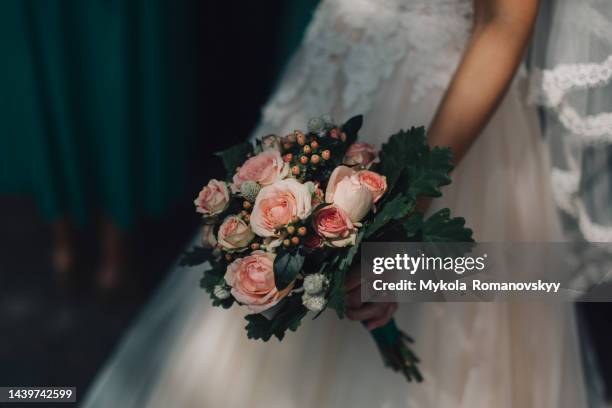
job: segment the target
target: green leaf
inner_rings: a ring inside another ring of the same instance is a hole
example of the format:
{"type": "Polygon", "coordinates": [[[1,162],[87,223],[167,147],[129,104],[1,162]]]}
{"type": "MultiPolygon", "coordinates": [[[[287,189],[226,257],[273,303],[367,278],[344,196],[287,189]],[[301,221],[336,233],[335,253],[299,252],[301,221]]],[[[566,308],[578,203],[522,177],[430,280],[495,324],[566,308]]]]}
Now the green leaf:
{"type": "Polygon", "coordinates": [[[226,268],[223,264],[219,262],[220,263],[214,263],[211,268],[204,270],[203,275],[200,281],[200,286],[204,289],[209,293],[213,293],[214,289],[216,285],[224,283],[224,277],[226,268]]]}
{"type": "Polygon", "coordinates": [[[231,175],[235,173],[237,167],[241,166],[247,159],[248,155],[253,152],[253,145],[249,142],[243,142],[243,143],[235,145],[223,151],[217,152],[214,154],[222,159],[224,167],[229,175],[231,175]]]}
{"type": "Polygon", "coordinates": [[[366,238],[370,237],[382,228],[386,226],[390,221],[401,219],[415,209],[415,200],[411,197],[404,194],[399,194],[389,201],[384,203],[375,216],[372,223],[367,226],[365,236],[366,238]]]}
{"type": "Polygon", "coordinates": [[[269,320],[264,316],[260,314],[251,314],[244,317],[249,322],[246,326],[247,334],[248,338],[255,339],[260,339],[267,342],[273,335],[282,340],[287,330],[296,331],[300,324],[303,317],[307,314],[307,310],[302,304],[301,297],[297,295],[293,295],[284,301],[281,308],[273,318],[269,320]]]}
{"type": "Polygon", "coordinates": [[[179,266],[192,266],[199,265],[205,262],[210,260],[212,255],[212,249],[194,246],[191,251],[186,251],[180,259],[179,262],[179,266]]]}
{"type": "Polygon", "coordinates": [[[290,283],[294,281],[303,266],[305,257],[298,251],[294,253],[288,251],[277,254],[274,262],[275,285],[278,290],[284,290],[290,283]]]}
{"type": "Polygon", "coordinates": [[[340,319],[344,318],[346,309],[345,298],[345,284],[347,272],[352,263],[355,256],[359,251],[361,241],[364,236],[364,231],[362,228],[359,232],[356,238],[356,244],[348,249],[345,255],[338,258],[339,260],[337,267],[333,274],[327,307],[330,307],[335,310],[340,319]]]}
{"type": "Polygon", "coordinates": [[[405,234],[405,238],[408,239],[412,238],[418,235],[421,231],[423,225],[424,215],[419,212],[415,212],[408,218],[403,222],[402,226],[405,234]]]}
{"type": "Polygon", "coordinates": [[[448,174],[453,168],[450,149],[444,148],[437,148],[431,149],[427,143],[424,127],[413,128],[406,131],[402,130],[390,137],[387,143],[382,146],[381,153],[381,171],[387,178],[388,188],[392,197],[393,190],[409,194],[416,200],[419,196],[426,196],[437,197],[441,195],[439,188],[452,182],[448,174]]]}
{"type": "Polygon", "coordinates": [[[342,125],[341,130],[346,133],[347,137],[346,145],[349,145],[353,143],[357,140],[357,136],[358,132],[362,126],[363,122],[363,115],[358,115],[349,119],[346,123],[342,125]]]}
{"type": "Polygon", "coordinates": [[[438,211],[423,222],[422,231],[422,242],[473,242],[472,233],[471,229],[465,227],[465,219],[461,217],[451,218],[450,209],[446,208],[438,211]]]}

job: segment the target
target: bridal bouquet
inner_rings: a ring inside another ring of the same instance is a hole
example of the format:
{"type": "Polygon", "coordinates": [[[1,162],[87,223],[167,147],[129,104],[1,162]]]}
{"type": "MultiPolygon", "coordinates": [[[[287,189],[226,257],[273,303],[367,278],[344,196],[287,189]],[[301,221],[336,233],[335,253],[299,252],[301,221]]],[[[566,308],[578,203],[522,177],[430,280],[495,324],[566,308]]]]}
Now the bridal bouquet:
{"type": "MultiPolygon", "coordinates": [[[[416,209],[417,199],[424,196],[440,196],[439,187],[450,183],[451,155],[448,149],[428,148],[424,128],[414,128],[394,134],[378,153],[371,145],[356,141],[362,122],[362,116],[355,116],[339,127],[328,117],[313,118],[308,123],[306,133],[298,130],[283,137],[268,135],[253,143],[246,142],[219,153],[229,176],[226,181],[212,179],[202,190],[195,201],[196,211],[203,216],[203,244],[186,253],[180,263],[191,266],[209,262],[211,267],[205,270],[200,284],[210,295],[214,305],[228,308],[235,303],[248,308],[246,331],[249,338],[267,340],[274,336],[281,340],[287,330],[295,331],[309,311],[317,316],[327,308],[333,308],[341,319],[345,314],[344,286],[347,272],[363,241],[439,241],[454,242],[471,240],[471,230],[464,228],[464,219],[451,217],[448,210],[441,210],[426,220],[416,209]]],[[[403,373],[408,380],[421,380],[416,357],[407,345],[412,340],[397,328],[392,319],[386,326],[373,330],[372,334],[387,365],[403,373]]]]}

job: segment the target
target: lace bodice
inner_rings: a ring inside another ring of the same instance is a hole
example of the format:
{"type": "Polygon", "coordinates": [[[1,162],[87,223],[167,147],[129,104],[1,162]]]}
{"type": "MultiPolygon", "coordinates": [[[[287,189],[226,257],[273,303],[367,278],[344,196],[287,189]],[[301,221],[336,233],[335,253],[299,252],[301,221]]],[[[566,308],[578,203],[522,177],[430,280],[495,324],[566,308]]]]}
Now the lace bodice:
{"type": "Polygon", "coordinates": [[[279,125],[291,114],[299,111],[305,116],[331,112],[333,107],[341,106],[343,111],[350,113],[367,113],[372,105],[375,93],[380,87],[382,81],[388,78],[401,67],[403,75],[411,81],[411,102],[415,102],[433,89],[444,91],[458,62],[470,32],[472,16],[472,0],[324,0],[319,6],[307,31],[303,44],[290,65],[280,87],[264,110],[264,121],[272,125],[279,125]]]}

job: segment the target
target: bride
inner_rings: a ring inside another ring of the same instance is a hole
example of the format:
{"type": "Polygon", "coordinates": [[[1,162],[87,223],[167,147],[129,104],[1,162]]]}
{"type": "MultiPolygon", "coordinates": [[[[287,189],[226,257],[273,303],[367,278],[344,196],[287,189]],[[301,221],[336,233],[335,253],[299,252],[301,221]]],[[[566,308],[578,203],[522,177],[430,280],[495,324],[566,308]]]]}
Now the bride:
{"type": "MultiPolygon", "coordinates": [[[[467,407],[576,408],[588,406],[572,305],[535,303],[443,303],[403,304],[394,315],[400,326],[416,338],[415,350],[421,359],[424,383],[406,384],[402,377],[383,367],[375,345],[361,325],[327,313],[315,321],[305,320],[298,333],[291,333],[281,342],[262,343],[246,339],[241,309],[227,311],[214,308],[199,287],[200,270],[175,269],[93,384],[84,407],[467,407]]],[[[533,28],[538,6],[537,0],[324,0],[318,8],[304,41],[267,106],[255,135],[282,134],[304,125],[310,117],[330,112],[339,121],[361,112],[366,119],[359,138],[379,146],[394,130],[428,123],[430,144],[452,147],[457,165],[451,184],[442,197],[431,204],[432,209],[446,206],[467,219],[478,241],[554,241],[562,238],[548,179],[549,161],[542,144],[536,109],[526,104],[527,74],[521,62],[533,28]]],[[[390,304],[362,305],[353,295],[349,317],[375,327],[386,322],[397,306],[390,304]]]]}

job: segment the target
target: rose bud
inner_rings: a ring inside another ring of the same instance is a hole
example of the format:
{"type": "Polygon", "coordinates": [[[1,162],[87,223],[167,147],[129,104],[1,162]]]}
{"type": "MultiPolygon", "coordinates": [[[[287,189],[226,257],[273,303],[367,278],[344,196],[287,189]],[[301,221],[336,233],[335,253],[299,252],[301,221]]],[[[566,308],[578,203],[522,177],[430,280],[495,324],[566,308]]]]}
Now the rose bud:
{"type": "Polygon", "coordinates": [[[386,177],[379,174],[375,172],[367,170],[362,170],[357,172],[357,176],[360,183],[370,189],[371,193],[372,192],[374,204],[383,196],[387,189],[387,184],[386,177]]]}
{"type": "Polygon", "coordinates": [[[262,186],[269,185],[286,177],[288,173],[288,167],[278,151],[269,150],[261,153],[249,159],[242,165],[233,178],[233,186],[236,191],[240,191],[242,184],[248,181],[253,181],[258,183],[262,186]]]}
{"type": "Polygon", "coordinates": [[[365,143],[358,142],[353,144],[348,148],[343,160],[343,164],[350,166],[356,166],[367,167],[377,158],[377,154],[375,149],[372,145],[365,143]]]}
{"type": "Polygon", "coordinates": [[[314,214],[313,221],[313,225],[316,232],[325,239],[327,244],[334,247],[343,247],[355,244],[357,229],[347,214],[341,209],[333,205],[330,205],[319,210],[314,214]]]}
{"type": "Polygon", "coordinates": [[[196,211],[206,216],[212,216],[220,214],[228,207],[230,198],[230,193],[226,183],[218,180],[212,179],[200,192],[198,196],[194,201],[196,207],[196,211]]]}
{"type": "Polygon", "coordinates": [[[251,227],[256,235],[263,237],[278,237],[277,231],[291,224],[296,220],[302,220],[307,218],[311,212],[311,208],[312,194],[309,188],[309,184],[303,184],[293,178],[289,178],[278,182],[270,186],[264,187],[260,192],[255,202],[251,216],[251,227]]]}
{"type": "Polygon", "coordinates": [[[270,308],[275,305],[289,293],[294,288],[294,282],[290,283],[286,288],[280,291],[276,287],[273,266],[275,255],[271,253],[262,251],[255,251],[250,255],[237,259],[228,266],[224,277],[225,281],[231,288],[231,293],[238,302],[244,305],[251,311],[255,313],[260,313],[270,308]]]}

